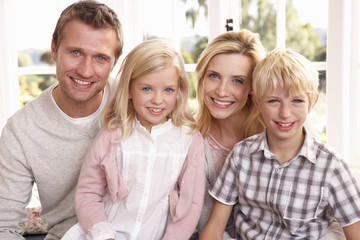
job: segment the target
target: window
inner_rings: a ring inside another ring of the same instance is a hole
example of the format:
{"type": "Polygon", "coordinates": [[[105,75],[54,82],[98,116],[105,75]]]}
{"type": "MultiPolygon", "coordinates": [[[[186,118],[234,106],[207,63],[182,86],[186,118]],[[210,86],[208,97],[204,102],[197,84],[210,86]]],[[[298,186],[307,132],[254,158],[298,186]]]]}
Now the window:
{"type": "MultiPolygon", "coordinates": [[[[267,24],[273,24],[264,36],[260,37],[269,50],[276,46],[287,46],[295,48],[314,62],[320,72],[322,77],[326,77],[323,98],[324,105],[318,111],[322,112],[324,117],[315,116],[321,124],[326,123],[326,140],[329,146],[337,150],[349,163],[352,168],[360,169],[360,128],[358,124],[360,120],[360,96],[356,93],[360,92],[360,19],[360,5],[357,0],[341,1],[317,0],[268,0],[263,2],[263,16],[267,24]],[[326,51],[315,56],[309,50],[306,41],[312,39],[315,35],[320,36],[319,48],[326,47],[326,51]],[[328,21],[327,33],[321,32],[320,24],[317,20],[328,21]],[[308,28],[307,21],[312,25],[312,33],[308,28]],[[317,17],[309,20],[312,15],[317,17]]],[[[123,58],[134,46],[146,39],[155,35],[171,39],[175,45],[179,46],[179,50],[191,42],[186,36],[198,35],[205,42],[226,31],[225,26],[227,19],[233,19],[233,30],[238,30],[239,26],[248,28],[253,31],[260,30],[264,23],[258,22],[251,16],[256,15],[259,7],[256,0],[231,0],[225,1],[207,0],[207,7],[198,6],[198,0],[156,0],[152,1],[142,0],[101,0],[116,10],[123,25],[125,42],[123,58]],[[198,20],[193,31],[191,27],[191,22],[185,18],[185,11],[192,9],[198,10],[198,20]],[[161,16],[156,20],[154,16],[161,16]],[[186,29],[181,28],[186,25],[186,29]]],[[[20,107],[19,94],[18,75],[34,75],[51,79],[55,71],[54,67],[43,63],[29,67],[18,68],[16,62],[18,47],[23,43],[29,43],[33,38],[36,42],[36,48],[43,50],[49,50],[51,41],[51,35],[57,19],[60,13],[64,8],[76,0],[59,0],[53,1],[41,0],[19,1],[0,1],[0,39],[0,104],[0,130],[10,115],[20,107]],[[41,21],[33,23],[39,15],[41,21]],[[21,19],[20,24],[15,23],[17,19],[21,19]],[[44,32],[46,36],[40,36],[44,32]]],[[[193,73],[195,66],[196,58],[192,57],[192,61],[188,61],[187,70],[193,73]]],[[[113,73],[118,72],[116,67],[113,73]]]]}

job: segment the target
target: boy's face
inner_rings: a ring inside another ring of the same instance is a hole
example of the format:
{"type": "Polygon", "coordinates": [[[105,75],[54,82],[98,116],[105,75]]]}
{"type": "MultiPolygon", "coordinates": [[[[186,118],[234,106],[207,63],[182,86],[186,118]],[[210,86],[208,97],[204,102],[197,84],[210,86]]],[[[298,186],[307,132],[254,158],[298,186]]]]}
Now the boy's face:
{"type": "Polygon", "coordinates": [[[255,101],[257,107],[261,114],[267,129],[267,135],[269,144],[274,144],[285,141],[293,141],[297,139],[302,141],[303,137],[302,128],[309,112],[309,100],[307,95],[303,92],[288,95],[286,91],[280,89],[266,93],[261,97],[259,102],[255,101]]]}

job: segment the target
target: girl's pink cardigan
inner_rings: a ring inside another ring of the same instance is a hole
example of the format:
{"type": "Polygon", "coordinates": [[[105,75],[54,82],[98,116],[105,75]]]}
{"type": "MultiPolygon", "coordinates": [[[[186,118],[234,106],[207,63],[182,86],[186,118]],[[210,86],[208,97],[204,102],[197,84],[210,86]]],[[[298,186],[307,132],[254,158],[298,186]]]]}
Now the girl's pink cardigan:
{"type": "MultiPolygon", "coordinates": [[[[101,130],[91,145],[88,152],[81,171],[75,197],[75,209],[78,216],[79,222],[86,232],[90,228],[95,224],[103,221],[107,221],[102,200],[103,196],[107,193],[113,202],[119,201],[128,194],[126,187],[116,163],[116,156],[118,135],[116,130],[112,131],[108,130],[101,130]]],[[[205,160],[203,139],[200,132],[193,133],[192,142],[178,180],[178,189],[171,192],[169,196],[171,220],[168,225],[163,239],[189,239],[195,229],[201,214],[204,199],[205,187],[205,172],[204,168],[205,160]]]]}

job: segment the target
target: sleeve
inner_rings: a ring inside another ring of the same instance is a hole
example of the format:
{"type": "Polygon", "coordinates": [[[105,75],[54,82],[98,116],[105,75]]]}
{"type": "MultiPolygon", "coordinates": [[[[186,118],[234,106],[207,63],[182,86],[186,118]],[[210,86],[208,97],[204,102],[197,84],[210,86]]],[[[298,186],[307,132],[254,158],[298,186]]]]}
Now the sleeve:
{"type": "Polygon", "coordinates": [[[26,156],[23,151],[21,144],[21,138],[15,135],[9,123],[4,128],[0,140],[0,239],[22,239],[23,229],[20,227],[19,223],[26,221],[27,217],[26,206],[30,202],[32,185],[34,181],[29,165],[28,167],[26,156]]]}
{"type": "Polygon", "coordinates": [[[97,229],[97,225],[102,228],[103,224],[95,225],[98,223],[103,222],[107,223],[107,217],[105,213],[105,207],[102,200],[106,193],[109,193],[111,200],[114,202],[122,198],[128,194],[116,163],[116,144],[111,140],[109,135],[105,132],[100,132],[91,145],[84,161],[79,178],[75,198],[75,209],[81,226],[87,234],[90,228],[94,232],[98,231],[103,232],[103,230],[97,229]]]}
{"type": "Polygon", "coordinates": [[[238,200],[238,194],[237,187],[238,183],[236,162],[238,162],[237,157],[235,153],[235,147],[228,155],[222,168],[220,174],[217,178],[213,187],[209,190],[209,194],[218,201],[224,204],[229,205],[235,205],[238,200]]]}
{"type": "Polygon", "coordinates": [[[191,144],[184,164],[178,180],[178,186],[179,190],[173,191],[170,195],[170,211],[171,219],[166,229],[163,239],[169,239],[173,240],[180,239],[189,239],[193,233],[199,220],[203,205],[205,188],[205,166],[204,143],[201,134],[198,132],[193,135],[191,144]]]}
{"type": "Polygon", "coordinates": [[[87,239],[96,240],[112,239],[113,237],[115,240],[116,231],[113,226],[109,223],[105,221],[103,222],[101,222],[97,223],[89,229],[87,235],[87,239]]]}
{"type": "Polygon", "coordinates": [[[347,164],[339,159],[338,164],[330,181],[330,188],[329,203],[332,207],[334,211],[334,215],[342,227],[345,227],[354,223],[360,221],[360,186],[352,174],[347,164]]]}

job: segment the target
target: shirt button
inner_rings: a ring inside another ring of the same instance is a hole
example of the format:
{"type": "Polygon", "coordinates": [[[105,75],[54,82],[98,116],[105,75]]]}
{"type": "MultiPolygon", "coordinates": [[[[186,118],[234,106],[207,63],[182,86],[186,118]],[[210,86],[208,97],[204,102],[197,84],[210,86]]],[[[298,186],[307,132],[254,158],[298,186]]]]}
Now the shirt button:
{"type": "Polygon", "coordinates": [[[276,171],[276,173],[280,173],[281,169],[279,168],[277,168],[276,171]]]}

